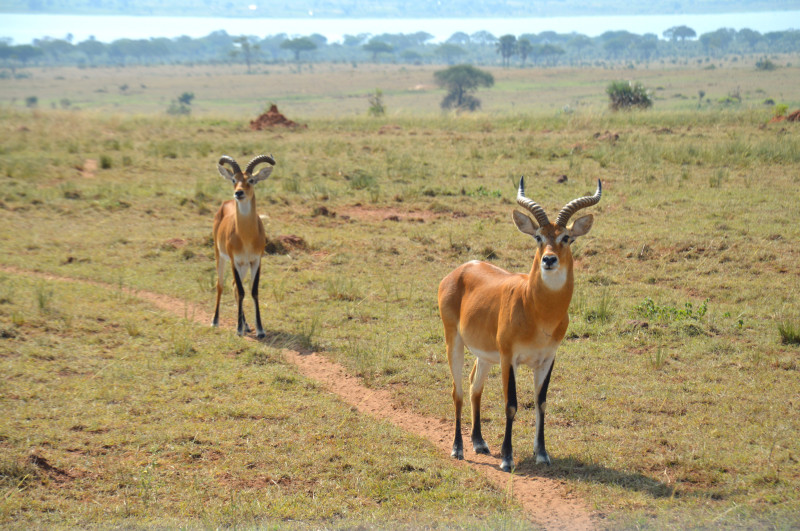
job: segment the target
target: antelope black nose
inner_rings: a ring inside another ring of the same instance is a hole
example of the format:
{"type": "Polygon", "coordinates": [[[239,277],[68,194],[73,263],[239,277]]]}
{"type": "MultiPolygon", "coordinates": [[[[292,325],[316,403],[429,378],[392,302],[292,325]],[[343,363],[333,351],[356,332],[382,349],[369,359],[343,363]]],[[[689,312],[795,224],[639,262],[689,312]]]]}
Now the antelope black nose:
{"type": "Polygon", "coordinates": [[[244,191],[240,190],[236,190],[238,191],[235,191],[235,197],[236,199],[240,199],[244,198],[245,194],[244,191]]]}
{"type": "Polygon", "coordinates": [[[558,257],[554,255],[547,255],[542,258],[542,261],[545,267],[549,269],[550,268],[554,267],[558,260],[558,257]]]}

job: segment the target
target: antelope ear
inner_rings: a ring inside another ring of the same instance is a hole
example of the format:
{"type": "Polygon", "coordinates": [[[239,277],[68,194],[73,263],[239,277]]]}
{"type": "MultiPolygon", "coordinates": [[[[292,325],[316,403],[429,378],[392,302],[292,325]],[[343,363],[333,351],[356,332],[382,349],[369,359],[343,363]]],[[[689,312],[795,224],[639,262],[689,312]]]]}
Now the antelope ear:
{"type": "Polygon", "coordinates": [[[273,170],[274,166],[266,166],[260,170],[253,178],[255,182],[258,182],[267,179],[273,170]]]}
{"type": "Polygon", "coordinates": [[[517,228],[522,232],[531,236],[535,236],[538,228],[539,228],[535,221],[534,221],[528,216],[516,210],[512,212],[513,220],[517,228]]]}
{"type": "Polygon", "coordinates": [[[235,183],[235,177],[234,173],[229,170],[224,166],[220,164],[218,166],[218,170],[221,176],[226,179],[231,181],[231,182],[235,183]]]}
{"type": "Polygon", "coordinates": [[[569,230],[570,234],[573,238],[585,235],[589,232],[593,224],[593,217],[592,213],[587,215],[583,216],[574,221],[569,230]]]}

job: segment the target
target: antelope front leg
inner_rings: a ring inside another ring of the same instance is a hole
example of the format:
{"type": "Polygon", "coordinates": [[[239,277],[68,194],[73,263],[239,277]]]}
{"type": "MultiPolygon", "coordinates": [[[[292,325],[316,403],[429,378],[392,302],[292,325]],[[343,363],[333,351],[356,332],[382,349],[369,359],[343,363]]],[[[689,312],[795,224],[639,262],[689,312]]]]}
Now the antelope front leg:
{"type": "Polygon", "coordinates": [[[551,461],[545,447],[544,425],[546,405],[546,397],[549,385],[551,375],[554,364],[554,358],[547,368],[535,371],[535,385],[537,389],[536,412],[536,432],[535,437],[534,452],[536,456],[536,463],[550,465],[551,461]]]}
{"type": "Polygon", "coordinates": [[[258,295],[260,272],[260,260],[256,262],[251,271],[251,294],[254,302],[256,323],[257,337],[259,339],[266,337],[266,333],[263,328],[261,319],[258,295]]]}
{"type": "Polygon", "coordinates": [[[237,302],[237,332],[239,336],[243,336],[246,331],[250,331],[246,323],[243,309],[244,289],[239,272],[236,266],[234,265],[233,269],[235,289],[237,302]]]}
{"type": "Polygon", "coordinates": [[[517,409],[517,399],[515,375],[515,371],[510,361],[505,361],[501,358],[501,368],[505,401],[506,405],[506,423],[505,434],[502,446],[502,460],[501,469],[507,472],[511,472],[515,467],[513,458],[512,437],[512,428],[514,419],[517,409]]]}

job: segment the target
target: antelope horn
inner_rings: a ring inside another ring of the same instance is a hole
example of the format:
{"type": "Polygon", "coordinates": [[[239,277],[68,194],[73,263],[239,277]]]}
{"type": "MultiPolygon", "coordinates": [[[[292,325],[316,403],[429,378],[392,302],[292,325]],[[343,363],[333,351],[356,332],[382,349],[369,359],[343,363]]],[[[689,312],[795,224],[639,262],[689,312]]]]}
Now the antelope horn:
{"type": "Polygon", "coordinates": [[[251,160],[247,165],[245,172],[251,176],[252,172],[258,164],[266,162],[274,166],[276,163],[271,155],[258,155],[251,160]]]}
{"type": "Polygon", "coordinates": [[[546,226],[551,224],[544,210],[534,201],[524,196],[524,175],[520,180],[517,197],[517,203],[522,207],[529,211],[536,219],[540,226],[546,226]]]}
{"type": "Polygon", "coordinates": [[[222,166],[224,163],[228,163],[232,168],[235,174],[240,174],[241,172],[240,166],[238,164],[232,157],[223,154],[219,160],[218,165],[222,166]]]}
{"type": "Polygon", "coordinates": [[[565,227],[570,218],[579,210],[597,204],[601,198],[602,190],[602,185],[600,180],[598,178],[596,193],[592,196],[587,196],[576,199],[573,200],[563,207],[558,216],[556,221],[556,225],[567,228],[565,227]]]}

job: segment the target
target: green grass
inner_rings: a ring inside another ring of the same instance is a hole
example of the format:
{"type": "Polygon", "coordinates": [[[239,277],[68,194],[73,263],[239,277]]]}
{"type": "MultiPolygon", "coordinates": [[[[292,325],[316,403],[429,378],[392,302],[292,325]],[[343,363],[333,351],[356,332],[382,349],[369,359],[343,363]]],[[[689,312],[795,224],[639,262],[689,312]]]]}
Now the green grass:
{"type": "Polygon", "coordinates": [[[4,413],[0,426],[0,489],[0,519],[4,527],[51,526],[278,526],[297,521],[341,526],[392,521],[413,527],[429,525],[444,517],[470,525],[514,521],[519,511],[474,472],[454,466],[427,443],[386,424],[359,415],[304,378],[282,360],[280,348],[241,341],[227,330],[210,329],[160,313],[136,298],[96,287],[3,274],[3,285],[14,285],[14,299],[0,305],[3,341],[0,363],[4,377],[0,390],[4,413]],[[45,310],[39,304],[44,285],[49,297],[45,310]],[[364,449],[363,440],[381,441],[364,449]]]}
{"type": "MultiPolygon", "coordinates": [[[[516,180],[524,173],[532,197],[551,213],[603,180],[604,192],[591,233],[575,244],[576,289],[568,338],[559,351],[548,400],[548,447],[555,464],[546,471],[533,465],[533,384],[530,372],[521,370],[515,440],[519,467],[558,479],[585,500],[606,528],[797,527],[800,511],[797,432],[798,348],[784,332],[797,322],[800,230],[796,222],[800,137],[794,124],[765,125],[772,112],[753,103],[734,109],[669,107],[657,98],[650,112],[610,113],[602,89],[619,71],[539,71],[543,77],[575,76],[597,84],[584,95],[598,100],[558,113],[575,93],[525,94],[511,113],[506,93],[483,92],[485,113],[440,116],[437,94],[418,94],[421,110],[398,109],[391,87],[376,83],[377,70],[350,82],[386,91],[387,118],[366,117],[368,102],[330,99],[310,73],[265,76],[318,94],[309,107],[280,107],[291,118],[308,122],[308,130],[251,132],[246,121],[263,108],[243,87],[230,88],[231,112],[221,116],[199,109],[189,118],[169,118],[156,104],[117,113],[0,108],[0,264],[169,294],[212,311],[214,263],[210,237],[212,213],[232,192],[214,169],[219,154],[244,159],[266,151],[278,160],[274,175],[256,189],[269,237],[297,235],[307,246],[265,257],[261,282],[262,315],[271,343],[259,345],[169,316],[115,291],[0,274],[0,363],[7,378],[0,383],[1,517],[4,526],[222,526],[233,525],[384,526],[395,521],[414,527],[444,522],[455,527],[508,527],[521,520],[519,508],[474,472],[455,466],[426,443],[352,412],[282,361],[280,348],[315,349],[359,375],[365,384],[391,391],[397,404],[435,418],[452,419],[450,384],[435,294],[439,279],[465,260],[491,258],[492,263],[517,272],[529,271],[534,247],[510,222],[516,180]],[[31,452],[74,477],[67,480],[31,461],[31,452]],[[113,163],[87,173],[87,160],[100,161],[105,154],[113,163]],[[363,441],[375,442],[375,455],[364,459],[363,441]]],[[[637,71],[645,85],[693,95],[700,83],[741,84],[744,97],[765,99],[759,89],[783,92],[786,101],[800,102],[795,83],[788,83],[781,68],[769,81],[748,71],[637,71]]],[[[505,425],[496,370],[484,395],[484,436],[495,451],[505,425]]],[[[160,69],[145,69],[145,84],[169,98],[192,88],[202,108],[204,93],[160,69]]],[[[386,84],[401,87],[416,81],[417,70],[388,70],[386,84]]],[[[221,319],[232,324],[235,309],[227,286],[221,319]]],[[[225,75],[198,77],[220,92],[225,75]]],[[[333,71],[331,94],[342,89],[345,75],[333,71]]],[[[499,73],[508,82],[530,72],[499,73]]],[[[87,87],[107,74],[75,81],[87,87]]],[[[5,85],[1,97],[25,90],[5,85]]]]}

